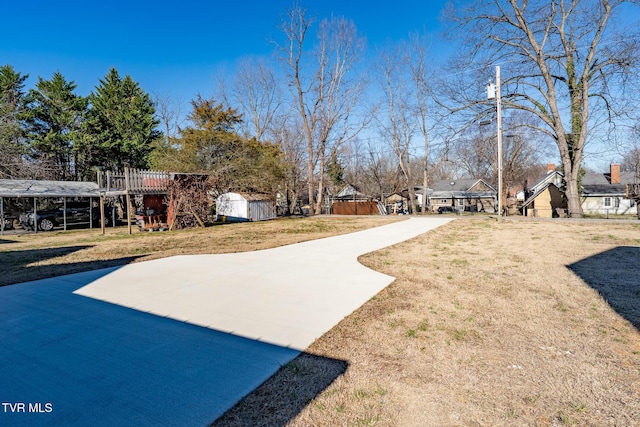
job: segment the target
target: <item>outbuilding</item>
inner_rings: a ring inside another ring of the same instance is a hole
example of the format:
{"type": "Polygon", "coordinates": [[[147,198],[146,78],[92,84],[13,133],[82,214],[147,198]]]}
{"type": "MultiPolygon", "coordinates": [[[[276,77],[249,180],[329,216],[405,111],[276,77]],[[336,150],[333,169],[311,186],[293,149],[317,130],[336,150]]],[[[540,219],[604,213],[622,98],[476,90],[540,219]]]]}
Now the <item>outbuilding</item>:
{"type": "Polygon", "coordinates": [[[230,192],[221,195],[217,198],[216,211],[218,221],[231,222],[259,221],[272,219],[276,217],[276,204],[274,198],[268,195],[260,193],[230,192]]]}
{"type": "Polygon", "coordinates": [[[563,194],[557,186],[550,182],[549,181],[546,185],[539,189],[524,202],[523,207],[523,214],[528,217],[549,218],[564,216],[566,216],[567,202],[563,194]]]}
{"type": "MultiPolygon", "coordinates": [[[[60,225],[67,230],[67,200],[82,200],[83,205],[90,211],[89,219],[93,217],[94,200],[99,200],[100,195],[98,185],[92,182],[73,182],[65,181],[0,179],[0,235],[14,223],[22,213],[26,219],[26,212],[31,211],[33,220],[33,230],[48,230],[55,225],[50,220],[45,223],[38,220],[38,212],[41,208],[38,201],[42,199],[56,200],[62,207],[60,208],[61,218],[60,225]],[[21,200],[20,207],[20,212],[15,211],[16,206],[12,206],[9,201],[21,200]],[[14,211],[10,213],[10,207],[14,207],[14,211]]],[[[87,224],[91,227],[93,222],[87,219],[87,224]]]]}

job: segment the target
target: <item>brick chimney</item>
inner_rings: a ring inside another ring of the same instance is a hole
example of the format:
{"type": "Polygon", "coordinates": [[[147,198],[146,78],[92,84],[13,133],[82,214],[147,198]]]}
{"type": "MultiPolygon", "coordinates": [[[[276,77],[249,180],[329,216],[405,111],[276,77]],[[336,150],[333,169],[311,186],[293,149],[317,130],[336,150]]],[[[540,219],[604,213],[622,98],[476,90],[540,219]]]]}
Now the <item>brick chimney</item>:
{"type": "Polygon", "coordinates": [[[555,169],[555,164],[553,163],[548,163],[547,166],[547,173],[553,172],[555,169]]]}
{"type": "Polygon", "coordinates": [[[610,183],[613,184],[620,184],[620,164],[610,164],[610,183]]]}

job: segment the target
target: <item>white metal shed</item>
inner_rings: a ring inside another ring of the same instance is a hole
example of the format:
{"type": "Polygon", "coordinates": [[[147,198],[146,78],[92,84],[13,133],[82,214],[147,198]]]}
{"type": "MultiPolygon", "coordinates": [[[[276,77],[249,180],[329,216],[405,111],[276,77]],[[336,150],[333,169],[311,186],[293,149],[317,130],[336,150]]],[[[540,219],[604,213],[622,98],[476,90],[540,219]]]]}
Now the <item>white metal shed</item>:
{"type": "Polygon", "coordinates": [[[258,221],[272,219],[276,217],[276,209],[275,200],[269,195],[258,193],[230,192],[220,195],[217,199],[217,208],[216,206],[217,217],[219,221],[258,221]]]}

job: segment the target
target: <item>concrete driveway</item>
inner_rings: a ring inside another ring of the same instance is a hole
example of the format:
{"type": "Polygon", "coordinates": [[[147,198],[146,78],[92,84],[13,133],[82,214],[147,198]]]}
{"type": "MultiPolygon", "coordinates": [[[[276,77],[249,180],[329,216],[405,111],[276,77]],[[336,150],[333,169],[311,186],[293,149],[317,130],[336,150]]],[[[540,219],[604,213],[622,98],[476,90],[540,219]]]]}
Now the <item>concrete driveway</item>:
{"type": "Polygon", "coordinates": [[[0,425],[157,425],[198,426],[210,423],[295,357],[315,340],[389,284],[394,278],[367,269],[357,262],[357,256],[409,239],[446,223],[451,218],[412,218],[405,221],[350,234],[261,251],[235,254],[180,256],[132,264],[122,267],[77,274],[0,288],[0,425]]]}

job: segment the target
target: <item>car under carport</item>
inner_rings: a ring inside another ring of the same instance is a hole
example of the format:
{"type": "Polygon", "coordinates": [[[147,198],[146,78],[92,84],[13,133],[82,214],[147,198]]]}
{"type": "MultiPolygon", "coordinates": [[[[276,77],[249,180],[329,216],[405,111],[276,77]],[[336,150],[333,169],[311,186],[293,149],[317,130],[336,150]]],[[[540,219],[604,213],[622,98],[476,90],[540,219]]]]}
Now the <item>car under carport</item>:
{"type": "Polygon", "coordinates": [[[38,207],[38,200],[45,199],[62,199],[63,210],[62,225],[65,230],[67,229],[66,213],[67,209],[66,203],[70,199],[86,198],[89,199],[89,208],[91,209],[93,199],[100,199],[100,193],[97,183],[91,182],[60,181],[38,180],[18,180],[0,179],[0,233],[4,233],[5,227],[5,200],[13,198],[18,199],[33,199],[31,205],[33,214],[37,217],[38,207]]]}

